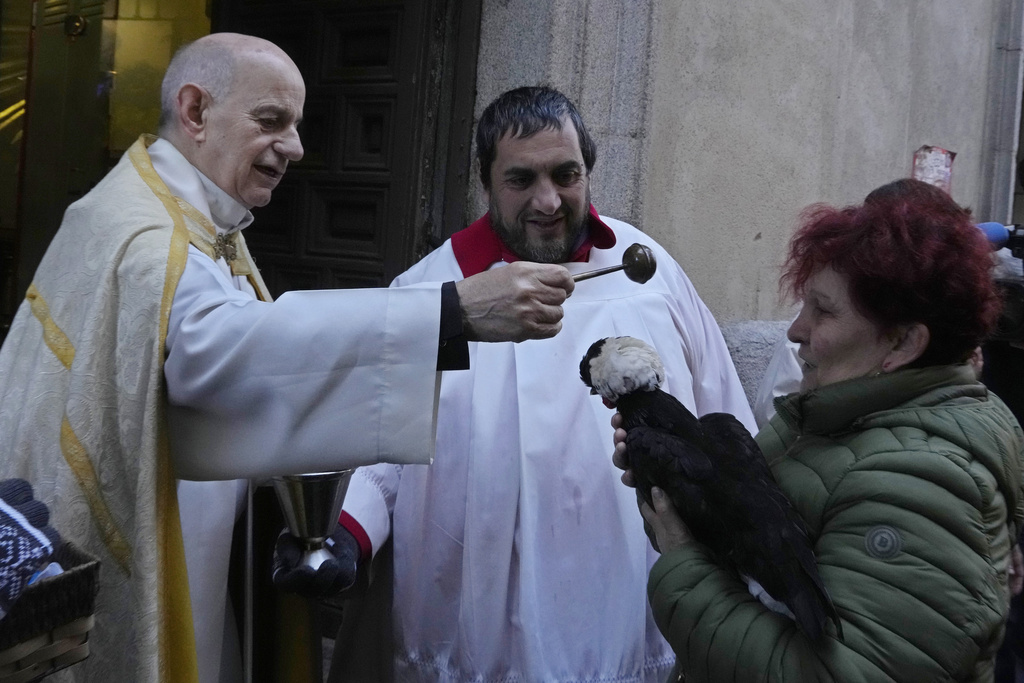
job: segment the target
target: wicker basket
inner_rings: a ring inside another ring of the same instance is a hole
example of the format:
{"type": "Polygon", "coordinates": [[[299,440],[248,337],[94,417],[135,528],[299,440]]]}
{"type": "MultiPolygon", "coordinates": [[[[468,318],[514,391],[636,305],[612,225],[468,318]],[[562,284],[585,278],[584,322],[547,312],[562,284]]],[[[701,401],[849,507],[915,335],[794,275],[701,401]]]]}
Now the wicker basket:
{"type": "Polygon", "coordinates": [[[36,680],[86,658],[89,654],[88,635],[93,623],[95,598],[98,587],[99,560],[86,553],[69,542],[64,542],[54,554],[53,559],[61,564],[65,571],[58,575],[41,580],[29,586],[19,597],[6,617],[0,621],[0,683],[23,683],[36,680]]]}

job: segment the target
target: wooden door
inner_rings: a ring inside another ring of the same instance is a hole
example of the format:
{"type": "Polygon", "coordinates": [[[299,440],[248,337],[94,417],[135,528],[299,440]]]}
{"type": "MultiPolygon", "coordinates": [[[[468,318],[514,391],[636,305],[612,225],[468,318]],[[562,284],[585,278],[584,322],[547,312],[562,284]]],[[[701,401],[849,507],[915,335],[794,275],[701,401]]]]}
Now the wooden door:
{"type": "Polygon", "coordinates": [[[222,0],[214,6],[213,29],[257,35],[278,44],[293,58],[305,78],[307,94],[300,134],[305,148],[305,159],[292,165],[267,206],[254,210],[256,221],[245,236],[270,290],[275,295],[294,289],[384,286],[445,237],[462,226],[467,183],[480,3],[451,0],[302,0],[287,2],[268,0],[222,0]]]}
{"type": "MultiPolygon", "coordinates": [[[[305,150],[304,160],[290,166],[268,205],[254,210],[255,223],[245,230],[246,240],[273,295],[296,289],[383,286],[465,224],[480,13],[480,0],[214,0],[212,29],[256,35],[270,40],[289,53],[304,76],[307,93],[300,133],[305,150]]],[[[265,496],[254,505],[255,533],[253,681],[274,680],[284,662],[320,664],[319,637],[310,638],[310,652],[283,653],[275,628],[284,618],[303,619],[278,603],[280,596],[270,583],[269,559],[282,522],[272,496],[265,496]]],[[[333,638],[341,618],[336,608],[320,604],[313,631],[333,638]]]]}

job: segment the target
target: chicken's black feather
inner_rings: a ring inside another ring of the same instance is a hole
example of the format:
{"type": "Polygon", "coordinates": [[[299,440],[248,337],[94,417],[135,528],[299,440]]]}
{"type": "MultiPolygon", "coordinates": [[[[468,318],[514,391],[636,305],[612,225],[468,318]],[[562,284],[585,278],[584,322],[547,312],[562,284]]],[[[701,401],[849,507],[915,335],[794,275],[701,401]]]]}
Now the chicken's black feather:
{"type": "MultiPolygon", "coordinates": [[[[821,579],[805,523],[778,486],[756,442],[735,416],[717,412],[696,418],[680,401],[660,389],[637,391],[616,397],[615,406],[622,416],[627,457],[639,494],[652,506],[651,489],[655,485],[665,491],[696,539],[742,575],[756,580],[775,599],[788,606],[802,631],[815,641],[821,637],[828,619],[834,623],[839,638],[843,638],[840,619],[821,579]]],[[[590,361],[602,353],[614,353],[613,347],[602,342],[593,345],[581,364],[581,376],[592,389],[597,386],[590,361]]]]}

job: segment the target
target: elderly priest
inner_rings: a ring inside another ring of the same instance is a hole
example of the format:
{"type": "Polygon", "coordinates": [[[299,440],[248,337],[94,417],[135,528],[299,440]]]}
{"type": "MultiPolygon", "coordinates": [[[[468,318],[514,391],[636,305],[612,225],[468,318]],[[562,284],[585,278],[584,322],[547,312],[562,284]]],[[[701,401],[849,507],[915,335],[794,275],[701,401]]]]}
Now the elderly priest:
{"type": "Polygon", "coordinates": [[[249,208],[266,204],[288,165],[304,154],[297,131],[306,92],[299,70],[283,51],[267,41],[235,34],[211,34],[176,53],[163,80],[160,137],[143,136],[92,191],[70,207],[26,294],[0,356],[0,478],[24,476],[53,512],[52,525],[103,560],[90,659],[67,673],[90,681],[237,681],[241,664],[225,587],[232,530],[244,500],[242,478],[334,469],[381,461],[428,462],[432,454],[437,386],[440,342],[503,341],[551,337],[560,329],[561,305],[574,286],[568,272],[560,266],[527,264],[454,283],[429,283],[401,289],[288,293],[272,303],[239,232],[253,220],[249,208]]]}

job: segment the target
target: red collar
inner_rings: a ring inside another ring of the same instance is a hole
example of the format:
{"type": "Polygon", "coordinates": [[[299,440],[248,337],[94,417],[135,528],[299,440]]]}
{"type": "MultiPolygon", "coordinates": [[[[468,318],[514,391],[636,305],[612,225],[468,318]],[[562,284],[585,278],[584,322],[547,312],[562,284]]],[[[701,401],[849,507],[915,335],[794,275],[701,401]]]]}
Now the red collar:
{"type": "MultiPolygon", "coordinates": [[[[504,244],[492,228],[489,212],[464,229],[454,234],[451,239],[453,251],[465,278],[486,271],[492,264],[499,261],[512,262],[519,260],[504,244]]],[[[615,245],[616,241],[615,234],[600,218],[592,204],[589,209],[588,233],[583,242],[568,261],[573,262],[587,262],[592,248],[607,249],[615,245]]]]}

